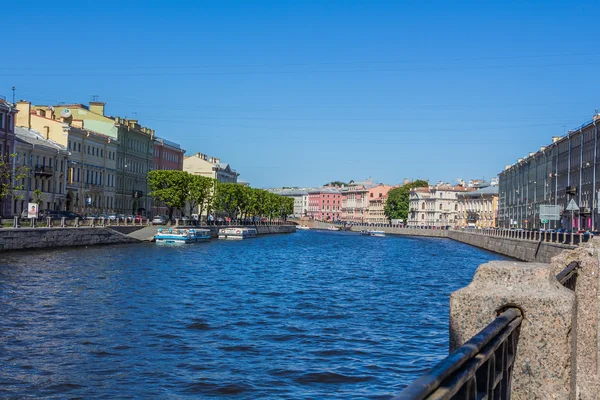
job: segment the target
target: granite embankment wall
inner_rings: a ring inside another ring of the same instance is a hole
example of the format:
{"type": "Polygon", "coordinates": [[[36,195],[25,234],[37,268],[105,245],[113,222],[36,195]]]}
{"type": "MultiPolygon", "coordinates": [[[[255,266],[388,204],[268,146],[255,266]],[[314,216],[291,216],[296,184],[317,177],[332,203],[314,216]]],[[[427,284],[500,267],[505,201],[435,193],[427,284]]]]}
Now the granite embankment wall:
{"type": "MultiPolygon", "coordinates": [[[[233,225],[228,227],[232,228],[239,227],[247,227],[256,228],[258,235],[282,233],[292,233],[296,232],[296,225],[269,225],[247,226],[237,226],[233,225]]],[[[149,241],[153,240],[155,234],[156,234],[159,227],[155,226],[150,226],[138,229],[133,232],[127,232],[127,236],[143,241],[149,241]]],[[[211,229],[211,236],[214,238],[218,237],[218,231],[224,226],[202,226],[196,228],[211,229]]],[[[171,227],[174,229],[195,228],[197,227],[188,227],[181,226],[177,227],[171,227]]],[[[113,229],[119,229],[122,227],[113,227],[113,229]]],[[[162,229],[169,229],[165,225],[162,229]]]]}
{"type": "Polygon", "coordinates": [[[118,244],[135,243],[140,241],[109,228],[101,228],[81,227],[79,228],[34,228],[0,229],[0,251],[51,248],[64,247],[97,245],[108,244],[118,244]]]}
{"type": "MultiPolygon", "coordinates": [[[[355,225],[350,228],[350,231],[355,232],[359,232],[362,230],[380,230],[389,234],[409,236],[437,237],[444,238],[448,238],[448,231],[439,229],[430,229],[408,228],[385,227],[373,226],[368,227],[355,225]]],[[[312,229],[318,229],[325,230],[329,227],[333,226],[341,228],[342,225],[321,222],[319,221],[301,221],[298,223],[308,226],[312,229]]]]}
{"type": "Polygon", "coordinates": [[[489,236],[478,233],[472,233],[453,230],[448,230],[448,238],[477,247],[523,261],[534,262],[550,263],[552,257],[556,256],[566,250],[576,249],[578,246],[555,243],[549,243],[540,241],[493,236],[489,236]]]}

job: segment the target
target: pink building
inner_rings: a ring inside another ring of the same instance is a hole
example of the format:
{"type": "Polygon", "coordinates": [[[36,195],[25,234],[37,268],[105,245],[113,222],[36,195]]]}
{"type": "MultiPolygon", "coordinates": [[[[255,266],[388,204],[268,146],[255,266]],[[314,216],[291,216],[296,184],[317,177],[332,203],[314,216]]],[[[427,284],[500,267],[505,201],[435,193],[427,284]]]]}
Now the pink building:
{"type": "Polygon", "coordinates": [[[308,196],[308,216],[312,219],[326,221],[340,220],[341,215],[340,211],[341,207],[342,196],[339,189],[331,187],[324,187],[316,189],[310,190],[308,196]]]}
{"type": "Polygon", "coordinates": [[[366,217],[366,223],[390,223],[384,213],[385,204],[387,200],[388,194],[389,191],[395,187],[389,185],[383,184],[379,184],[369,189],[368,190],[368,209],[366,217]]]}
{"type": "MultiPolygon", "coordinates": [[[[4,99],[0,98],[0,156],[4,161],[9,161],[10,155],[15,152],[15,135],[14,131],[15,115],[18,111],[13,106],[4,99]]],[[[12,199],[7,196],[0,203],[0,216],[8,216],[12,215],[12,206],[11,208],[12,199]]]]}
{"type": "MultiPolygon", "coordinates": [[[[181,147],[179,144],[157,137],[154,141],[154,147],[153,170],[183,170],[183,163],[185,151],[181,147]]],[[[156,203],[152,205],[153,215],[168,215],[168,208],[161,204],[156,203]]]]}
{"type": "Polygon", "coordinates": [[[181,149],[179,144],[160,138],[156,138],[154,142],[154,170],[183,170],[183,162],[185,150],[181,149]]]}

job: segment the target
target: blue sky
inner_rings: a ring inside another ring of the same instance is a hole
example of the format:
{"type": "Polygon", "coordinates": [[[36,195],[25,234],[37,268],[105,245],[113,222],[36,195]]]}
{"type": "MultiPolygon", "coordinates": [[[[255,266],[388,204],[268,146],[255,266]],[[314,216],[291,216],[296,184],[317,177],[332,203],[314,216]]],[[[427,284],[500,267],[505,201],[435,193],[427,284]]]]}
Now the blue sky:
{"type": "Polygon", "coordinates": [[[139,120],[160,136],[180,143],[189,153],[202,152],[230,163],[254,187],[313,186],[336,180],[360,180],[370,177],[379,182],[397,183],[406,178],[450,181],[495,176],[507,165],[551,142],[551,138],[590,119],[600,104],[598,74],[600,60],[593,2],[465,2],[289,1],[219,2],[85,1],[49,7],[47,2],[9,2],[3,18],[3,54],[11,55],[0,63],[0,94],[11,100],[11,85],[16,85],[16,98],[29,100],[36,104],[89,102],[94,94],[107,103],[107,113],[139,120]]]}

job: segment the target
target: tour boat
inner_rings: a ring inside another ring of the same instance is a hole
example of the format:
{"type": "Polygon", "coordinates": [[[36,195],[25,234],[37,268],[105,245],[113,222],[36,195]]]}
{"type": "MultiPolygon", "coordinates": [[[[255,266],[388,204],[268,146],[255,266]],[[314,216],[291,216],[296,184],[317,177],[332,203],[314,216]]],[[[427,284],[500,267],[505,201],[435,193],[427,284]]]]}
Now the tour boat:
{"type": "Polygon", "coordinates": [[[364,230],[360,231],[360,234],[366,236],[385,237],[385,233],[384,231],[368,230],[364,230]]]}
{"type": "Polygon", "coordinates": [[[308,226],[304,225],[299,225],[295,228],[298,230],[309,230],[310,228],[308,226]]]}
{"type": "Polygon", "coordinates": [[[223,228],[219,230],[218,239],[227,239],[240,240],[249,238],[253,238],[257,236],[257,230],[254,228],[223,228]]]}
{"type": "Polygon", "coordinates": [[[154,237],[156,244],[181,244],[192,243],[202,241],[207,241],[211,239],[211,233],[209,229],[176,229],[170,228],[165,232],[163,228],[159,228],[157,233],[154,237]]]}
{"type": "Polygon", "coordinates": [[[340,229],[340,228],[333,226],[329,226],[328,225],[327,230],[334,231],[339,231],[340,229]]]}

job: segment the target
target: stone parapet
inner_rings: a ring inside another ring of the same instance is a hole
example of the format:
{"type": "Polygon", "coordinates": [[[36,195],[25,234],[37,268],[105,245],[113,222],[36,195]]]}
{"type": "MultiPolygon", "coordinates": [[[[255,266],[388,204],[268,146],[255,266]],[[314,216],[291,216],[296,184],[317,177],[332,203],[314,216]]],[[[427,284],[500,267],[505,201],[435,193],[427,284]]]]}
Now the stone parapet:
{"type": "Polygon", "coordinates": [[[466,287],[452,294],[450,301],[450,351],[457,349],[487,325],[507,307],[518,307],[523,315],[515,362],[513,366],[512,399],[569,399],[572,392],[572,345],[571,334],[576,303],[575,294],[558,283],[552,270],[548,264],[534,263],[504,262],[495,261],[479,266],[472,282],[466,287]]]}

